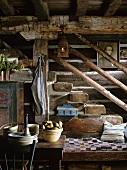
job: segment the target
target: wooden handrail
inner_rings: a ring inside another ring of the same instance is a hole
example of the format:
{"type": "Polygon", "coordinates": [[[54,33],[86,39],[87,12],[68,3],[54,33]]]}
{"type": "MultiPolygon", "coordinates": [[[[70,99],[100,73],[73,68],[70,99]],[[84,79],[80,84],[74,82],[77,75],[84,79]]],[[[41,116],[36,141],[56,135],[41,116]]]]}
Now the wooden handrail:
{"type": "Polygon", "coordinates": [[[91,86],[95,87],[95,89],[96,89],[105,96],[115,103],[126,111],[127,111],[127,105],[122,101],[112,94],[102,86],[97,83],[84,74],[79,70],[70,64],[66,62],[62,59],[55,56],[51,56],[51,58],[59,64],[66,68],[67,69],[71,71],[76,75],[79,77],[84,81],[91,86]]]}

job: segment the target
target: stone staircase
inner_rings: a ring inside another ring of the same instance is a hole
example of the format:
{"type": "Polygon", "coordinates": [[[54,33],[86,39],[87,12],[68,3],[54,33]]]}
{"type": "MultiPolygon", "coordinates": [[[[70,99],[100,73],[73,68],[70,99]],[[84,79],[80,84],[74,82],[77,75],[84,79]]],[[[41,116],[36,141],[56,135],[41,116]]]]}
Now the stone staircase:
{"type": "MultiPolygon", "coordinates": [[[[49,90],[49,96],[50,108],[49,108],[51,115],[54,114],[56,115],[57,112],[56,107],[66,103],[70,103],[74,105],[78,110],[78,115],[84,117],[93,117],[97,118],[101,115],[106,115],[104,114],[112,115],[116,114],[121,116],[126,120],[127,120],[126,111],[125,111],[114,103],[108,99],[102,94],[95,89],[95,88],[90,86],[71,73],[69,72],[64,73],[62,72],[50,72],[49,77],[49,86],[48,84],[49,90]]],[[[126,93],[122,93],[124,92],[116,86],[112,84],[104,78],[100,77],[100,75],[96,73],[97,74],[93,73],[89,72],[91,73],[86,73],[89,77],[93,79],[113,94],[114,94],[120,99],[125,102],[127,101],[126,97],[126,93]]],[[[118,79],[125,83],[125,76],[122,72],[118,71],[117,73],[115,72],[108,72],[118,79]],[[120,77],[118,75],[119,73],[120,77]]]]}
{"type": "MultiPolygon", "coordinates": [[[[60,99],[62,95],[63,96],[66,95],[68,96],[66,101],[64,102],[67,103],[72,104],[74,106],[78,109],[78,117],[81,118],[91,118],[95,119],[100,120],[100,117],[103,121],[104,119],[104,115],[106,115],[106,109],[104,105],[103,104],[99,104],[94,102],[91,102],[89,98],[89,94],[82,91],[74,91],[73,89],[73,85],[71,83],[63,82],[58,82],[56,83],[50,84],[50,89],[49,87],[50,93],[50,95],[54,97],[55,98],[60,99]]],[[[66,119],[64,115],[64,117],[60,117],[64,120],[62,121],[67,121],[73,117],[71,117],[66,116],[66,117],[66,119]],[[68,120],[67,118],[68,117],[68,120]]],[[[107,115],[107,117],[111,117],[111,115],[107,115]]],[[[58,119],[60,118],[58,117],[57,117],[58,119]]],[[[50,112],[51,114],[51,111],[50,112]]]]}
{"type": "MultiPolygon", "coordinates": [[[[117,114],[113,113],[115,112],[110,111],[110,109],[105,107],[105,104],[101,103],[102,97],[104,95],[99,94],[99,96],[97,91],[93,87],[77,86],[77,87],[72,84],[74,83],[66,82],[57,82],[57,78],[55,73],[52,73],[49,78],[48,88],[49,96],[49,101],[51,106],[49,109],[49,111],[51,115],[56,115],[57,113],[57,109],[56,111],[57,106],[59,106],[66,103],[69,103],[75,106],[78,110],[78,117],[81,118],[86,118],[103,119],[103,117],[113,117],[113,116],[117,117],[117,114]],[[94,100],[95,97],[93,93],[97,94],[97,100],[94,100]],[[91,97],[92,95],[92,101],[91,99],[90,95],[91,97]],[[89,92],[90,90],[90,94],[89,96],[89,92]]],[[[65,121],[68,120],[65,116],[63,118],[65,121]]],[[[112,87],[110,87],[110,88],[114,90],[114,86],[112,87]]],[[[107,87],[109,88],[109,86],[107,87]]]]}

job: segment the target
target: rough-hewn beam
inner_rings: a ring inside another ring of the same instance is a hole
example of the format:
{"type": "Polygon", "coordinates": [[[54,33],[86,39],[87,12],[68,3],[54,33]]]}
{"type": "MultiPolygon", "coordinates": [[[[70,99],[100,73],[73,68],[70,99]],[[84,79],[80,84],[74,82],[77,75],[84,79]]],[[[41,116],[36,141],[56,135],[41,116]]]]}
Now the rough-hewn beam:
{"type": "Polygon", "coordinates": [[[34,5],[35,9],[35,14],[41,22],[41,20],[49,20],[49,11],[47,3],[42,1],[43,0],[38,0],[34,1],[36,0],[31,0],[34,5]]]}
{"type": "Polygon", "coordinates": [[[81,16],[85,15],[88,7],[88,0],[77,0],[77,14],[75,15],[80,16],[81,16]]]}
{"type": "Polygon", "coordinates": [[[28,57],[19,50],[18,49],[14,49],[6,43],[7,42],[2,41],[3,44],[6,48],[19,57],[21,57],[25,59],[28,59],[28,57]]]}
{"type": "Polygon", "coordinates": [[[31,32],[20,32],[21,35],[28,41],[36,39],[40,39],[51,40],[58,39],[58,33],[54,32],[43,32],[41,33],[33,31],[31,32]]]}
{"type": "Polygon", "coordinates": [[[42,40],[43,39],[35,39],[33,47],[33,66],[36,66],[37,65],[38,55],[41,54],[45,54],[47,51],[48,47],[48,43],[47,42],[42,40]]]}
{"type": "Polygon", "coordinates": [[[11,4],[9,4],[7,0],[0,0],[0,7],[4,14],[7,15],[14,15],[15,14],[15,10],[11,4]]]}
{"type": "Polygon", "coordinates": [[[113,16],[116,12],[117,10],[120,6],[122,2],[122,0],[110,0],[107,8],[105,9],[104,16],[113,16]]]}
{"type": "MultiPolygon", "coordinates": [[[[49,23],[48,21],[44,21],[38,22],[36,17],[22,17],[22,19],[21,23],[23,23],[24,24],[20,24],[17,19],[18,17],[2,17],[0,18],[1,20],[0,33],[2,34],[6,34],[20,32],[27,32],[34,31],[39,33],[42,32],[47,32],[51,31],[52,32],[56,32],[61,31],[60,27],[64,22],[65,27],[64,28],[64,32],[67,33],[72,33],[91,34],[101,34],[99,33],[106,34],[127,34],[127,17],[84,17],[86,16],[79,17],[79,21],[69,21],[69,16],[54,16],[52,17],[51,17],[49,23]],[[16,24],[17,21],[17,26],[16,24]],[[8,25],[10,24],[11,26],[8,25]]],[[[20,19],[21,21],[21,16],[20,19]]]]}

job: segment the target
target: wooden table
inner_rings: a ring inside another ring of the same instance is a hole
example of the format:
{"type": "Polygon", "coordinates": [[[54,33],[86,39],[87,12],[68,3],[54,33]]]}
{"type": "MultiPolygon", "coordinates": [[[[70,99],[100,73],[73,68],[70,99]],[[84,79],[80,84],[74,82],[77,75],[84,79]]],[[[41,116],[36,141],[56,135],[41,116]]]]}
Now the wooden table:
{"type": "Polygon", "coordinates": [[[37,143],[35,152],[34,161],[36,164],[36,161],[47,160],[49,161],[49,170],[60,170],[61,166],[61,161],[63,158],[63,153],[64,141],[66,137],[65,135],[62,135],[58,141],[56,142],[51,142],[53,143],[47,142],[45,142],[39,135],[38,143],[37,143]]]}
{"type": "Polygon", "coordinates": [[[76,161],[127,161],[127,150],[123,150],[121,151],[90,151],[74,152],[64,152],[63,155],[63,161],[69,161],[67,162],[76,161]]]}
{"type": "MultiPolygon", "coordinates": [[[[42,136],[39,136],[38,141],[37,145],[36,143],[36,148],[34,158],[34,163],[38,162],[39,165],[39,161],[42,162],[40,161],[47,160],[49,163],[49,170],[60,170],[61,166],[61,161],[63,157],[63,153],[64,141],[66,137],[64,136],[66,135],[62,135],[58,141],[57,142],[49,143],[51,142],[46,142],[40,137],[42,136]]],[[[0,142],[4,143],[6,145],[9,143],[6,141],[4,142],[4,139],[2,135],[0,135],[0,142]]]]}
{"type": "Polygon", "coordinates": [[[108,151],[104,150],[102,151],[91,151],[73,152],[63,152],[63,158],[62,162],[65,167],[66,165],[66,170],[73,165],[74,167],[78,167],[79,169],[79,164],[80,164],[82,168],[84,168],[83,167],[87,169],[87,165],[88,167],[92,167],[91,169],[95,167],[95,170],[98,167],[102,167],[103,165],[113,167],[119,168],[119,170],[126,168],[127,156],[127,150],[116,151],[110,150],[108,151]]]}
{"type": "Polygon", "coordinates": [[[127,143],[110,143],[101,141],[95,138],[83,138],[79,139],[71,138],[66,138],[65,140],[65,144],[63,152],[63,158],[62,162],[64,165],[65,166],[66,164],[66,169],[70,169],[73,167],[74,169],[79,168],[79,166],[85,169],[90,169],[86,167],[91,167],[91,169],[93,168],[98,169],[104,165],[114,167],[120,167],[119,170],[122,170],[123,167],[123,170],[126,166],[127,158],[127,143]]]}

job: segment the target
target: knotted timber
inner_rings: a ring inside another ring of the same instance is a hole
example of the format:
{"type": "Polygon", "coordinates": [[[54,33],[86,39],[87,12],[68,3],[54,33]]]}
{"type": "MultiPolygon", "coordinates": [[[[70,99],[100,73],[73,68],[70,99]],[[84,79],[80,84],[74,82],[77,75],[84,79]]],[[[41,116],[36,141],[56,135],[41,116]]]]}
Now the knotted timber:
{"type": "Polygon", "coordinates": [[[71,71],[76,75],[79,77],[88,84],[96,89],[101,93],[108,98],[113,102],[115,103],[126,111],[127,111],[127,105],[122,101],[108,91],[103,87],[94,81],[84,74],[79,70],[70,64],[66,62],[62,59],[60,58],[55,57],[57,56],[51,56],[51,58],[59,64],[66,68],[67,69],[71,71]]]}

